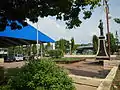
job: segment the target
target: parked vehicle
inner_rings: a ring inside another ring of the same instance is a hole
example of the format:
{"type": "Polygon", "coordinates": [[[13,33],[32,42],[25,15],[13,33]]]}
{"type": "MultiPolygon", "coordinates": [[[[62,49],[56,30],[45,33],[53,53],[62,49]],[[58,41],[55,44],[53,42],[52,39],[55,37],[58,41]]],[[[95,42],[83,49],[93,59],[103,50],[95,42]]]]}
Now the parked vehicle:
{"type": "Polygon", "coordinates": [[[13,56],[5,56],[4,58],[4,62],[13,62],[14,60],[13,56]]]}
{"type": "Polygon", "coordinates": [[[14,61],[19,61],[24,60],[24,58],[22,54],[16,54],[14,57],[14,61]]]}

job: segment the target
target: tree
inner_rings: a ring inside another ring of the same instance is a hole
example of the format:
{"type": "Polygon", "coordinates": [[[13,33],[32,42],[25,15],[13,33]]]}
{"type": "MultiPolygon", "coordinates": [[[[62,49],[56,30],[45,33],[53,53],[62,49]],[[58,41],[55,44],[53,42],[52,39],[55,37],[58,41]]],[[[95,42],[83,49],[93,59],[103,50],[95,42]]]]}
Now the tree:
{"type": "Polygon", "coordinates": [[[37,48],[36,44],[33,44],[32,47],[32,53],[35,55],[37,52],[37,48]]]}
{"type": "Polygon", "coordinates": [[[14,47],[9,47],[8,50],[8,55],[10,56],[14,55],[14,47]]]}
{"type": "Polygon", "coordinates": [[[98,45],[98,37],[95,35],[93,35],[93,40],[92,38],[93,46],[94,54],[97,53],[98,45]]]}
{"type": "MultiPolygon", "coordinates": [[[[110,33],[110,46],[111,54],[113,54],[116,50],[116,46],[117,48],[116,43],[116,39],[114,37],[113,33],[110,33]]],[[[106,34],[107,41],[108,41],[108,37],[107,36],[108,34],[106,34]]]]}
{"type": "Polygon", "coordinates": [[[74,47],[75,50],[81,46],[80,44],[75,44],[74,47]]]}
{"type": "Polygon", "coordinates": [[[23,54],[23,46],[18,46],[19,51],[18,52],[19,54],[23,54]]]}
{"type": "Polygon", "coordinates": [[[75,49],[75,44],[73,36],[71,39],[71,55],[73,53],[75,49]]]}
{"type": "Polygon", "coordinates": [[[70,46],[68,45],[70,45],[69,41],[64,39],[60,39],[59,41],[56,41],[55,46],[56,49],[60,49],[61,50],[65,53],[68,53],[70,48],[70,46]]]}
{"type": "Polygon", "coordinates": [[[45,45],[46,50],[50,50],[51,48],[51,44],[49,43],[47,43],[46,47],[45,45]]]}
{"type": "Polygon", "coordinates": [[[119,46],[118,48],[119,41],[118,37],[119,39],[118,32],[116,30],[115,38],[116,48],[116,52],[118,52],[119,46]]]}
{"type": "Polygon", "coordinates": [[[46,52],[45,48],[43,43],[40,43],[40,45],[39,52],[41,56],[44,56],[46,52]]]}
{"type": "Polygon", "coordinates": [[[31,55],[32,47],[31,45],[27,45],[23,47],[23,55],[28,56],[30,56],[31,55]]]}
{"type": "Polygon", "coordinates": [[[13,29],[21,29],[23,25],[24,26],[27,26],[27,23],[25,21],[28,17],[28,19],[33,22],[37,22],[38,20],[38,16],[42,17],[42,18],[50,16],[55,16],[57,20],[58,19],[61,20],[66,21],[67,26],[68,28],[79,27],[82,22],[79,17],[79,14],[82,13],[83,13],[84,16],[82,17],[85,19],[90,18],[91,14],[92,16],[92,11],[95,7],[100,6],[100,4],[101,0],[3,0],[0,4],[0,30],[4,30],[6,26],[10,26],[12,30],[13,29]],[[14,21],[17,21],[22,24],[21,25],[16,22],[14,21]],[[89,7],[89,8],[87,7],[88,5],[89,7]]]}
{"type": "Polygon", "coordinates": [[[114,21],[119,24],[120,24],[120,18],[115,18],[114,21]]]}

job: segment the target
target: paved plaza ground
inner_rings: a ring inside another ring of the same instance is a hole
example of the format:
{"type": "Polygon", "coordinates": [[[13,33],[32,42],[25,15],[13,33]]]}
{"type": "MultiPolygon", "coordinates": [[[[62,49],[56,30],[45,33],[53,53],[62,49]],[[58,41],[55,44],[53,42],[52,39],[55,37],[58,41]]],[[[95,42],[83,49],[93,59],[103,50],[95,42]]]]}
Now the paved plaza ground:
{"type": "Polygon", "coordinates": [[[69,70],[69,73],[74,75],[83,76],[97,78],[105,78],[106,76],[109,72],[109,70],[104,70],[103,65],[93,59],[89,59],[85,61],[82,61],[70,64],[57,64],[60,66],[65,68],[69,70]]]}

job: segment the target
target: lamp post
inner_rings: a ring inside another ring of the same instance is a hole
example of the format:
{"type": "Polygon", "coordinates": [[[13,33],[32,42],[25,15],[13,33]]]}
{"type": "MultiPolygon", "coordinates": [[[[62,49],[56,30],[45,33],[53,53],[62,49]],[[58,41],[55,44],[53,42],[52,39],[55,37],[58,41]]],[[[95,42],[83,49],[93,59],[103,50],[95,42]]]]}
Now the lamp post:
{"type": "Polygon", "coordinates": [[[108,50],[109,60],[110,58],[110,51],[111,53],[110,48],[110,38],[109,25],[109,15],[108,17],[109,11],[108,0],[104,0],[105,8],[106,13],[106,17],[107,29],[108,37],[107,35],[108,39],[108,50]]]}

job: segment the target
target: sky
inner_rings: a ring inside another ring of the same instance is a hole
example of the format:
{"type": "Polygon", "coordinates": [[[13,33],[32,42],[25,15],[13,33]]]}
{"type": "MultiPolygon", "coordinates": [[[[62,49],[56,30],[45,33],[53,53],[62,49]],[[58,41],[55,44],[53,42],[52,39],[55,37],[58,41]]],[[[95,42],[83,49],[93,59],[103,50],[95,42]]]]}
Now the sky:
{"type": "MultiPolygon", "coordinates": [[[[92,15],[90,19],[84,20],[83,20],[81,25],[79,25],[81,26],[74,29],[66,29],[66,26],[64,22],[59,20],[57,20],[53,17],[39,18],[38,22],[36,25],[34,22],[34,24],[31,22],[27,22],[39,30],[53,39],[57,41],[58,40],[62,38],[68,40],[70,40],[73,36],[76,44],[81,44],[85,43],[83,44],[91,43],[92,41],[92,36],[95,35],[99,36],[100,29],[99,31],[98,27],[100,18],[101,19],[102,19],[104,26],[104,35],[105,35],[107,31],[106,26],[105,10],[103,7],[99,7],[95,9],[92,13],[92,15]]],[[[120,25],[116,23],[115,23],[113,19],[117,17],[120,17],[120,0],[109,0],[109,8],[111,19],[109,19],[110,32],[112,32],[115,36],[116,29],[118,32],[119,37],[120,35],[120,25]]],[[[120,41],[120,36],[119,39],[120,41]]],[[[80,17],[81,19],[81,16],[80,17]]]]}

